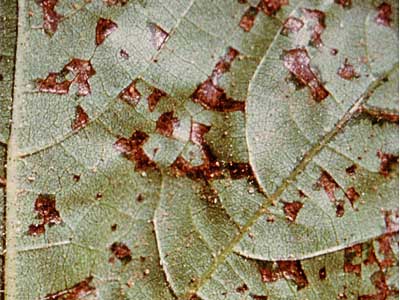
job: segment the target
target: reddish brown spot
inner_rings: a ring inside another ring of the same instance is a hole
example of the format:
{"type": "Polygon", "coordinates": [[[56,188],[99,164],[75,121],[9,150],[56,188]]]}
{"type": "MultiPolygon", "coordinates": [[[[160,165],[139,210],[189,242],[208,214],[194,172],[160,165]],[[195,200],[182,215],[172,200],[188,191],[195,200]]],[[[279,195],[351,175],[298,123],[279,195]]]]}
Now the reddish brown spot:
{"type": "Polygon", "coordinates": [[[118,27],[116,23],[109,19],[100,18],[97,23],[96,30],[96,45],[99,45],[103,43],[107,36],[108,36],[115,31],[118,27]]]}
{"type": "Polygon", "coordinates": [[[307,197],[305,193],[301,190],[299,188],[298,193],[301,198],[307,197]]]}
{"type": "Polygon", "coordinates": [[[73,131],[78,130],[85,127],[89,121],[89,117],[82,107],[78,105],[76,108],[75,119],[72,124],[71,127],[73,131]]]}
{"type": "Polygon", "coordinates": [[[357,169],[357,165],[354,164],[346,168],[346,173],[351,176],[355,175],[356,169],[357,169]]]}
{"type": "Polygon", "coordinates": [[[146,133],[139,131],[135,131],[129,139],[125,138],[119,138],[114,144],[114,148],[120,152],[128,159],[135,162],[135,169],[139,171],[143,171],[149,169],[157,169],[157,165],[147,156],[142,147],[148,139],[148,135],[146,133]]]}
{"type": "Polygon", "coordinates": [[[339,50],[335,48],[333,48],[330,50],[330,54],[334,56],[336,56],[338,54],[339,50]]]}
{"type": "Polygon", "coordinates": [[[307,50],[302,48],[298,48],[287,51],[285,51],[284,56],[284,65],[296,78],[300,83],[308,86],[311,90],[311,94],[315,101],[319,102],[325,99],[329,94],[316,76],[311,69],[310,64],[310,59],[308,55],[307,50]]]}
{"type": "Polygon", "coordinates": [[[320,269],[319,272],[319,276],[320,280],[325,280],[327,276],[326,272],[326,268],[324,267],[320,269]]]}
{"type": "Polygon", "coordinates": [[[63,16],[59,14],[55,11],[55,7],[57,4],[58,0],[36,0],[37,4],[41,6],[43,14],[43,28],[46,33],[50,35],[54,34],[57,30],[59,22],[62,18],[63,16]]]}
{"type": "Polygon", "coordinates": [[[191,127],[190,136],[190,140],[194,143],[200,145],[206,144],[205,143],[204,135],[210,130],[210,127],[200,123],[194,122],[192,122],[191,127]]]}
{"type": "Polygon", "coordinates": [[[0,175],[0,185],[1,187],[5,187],[6,185],[6,178],[5,177],[1,177],[0,175]]]}
{"type": "Polygon", "coordinates": [[[245,32],[249,32],[254,25],[255,20],[257,15],[259,11],[259,9],[255,7],[250,6],[245,12],[242,17],[240,21],[239,25],[245,32]]]}
{"type": "Polygon", "coordinates": [[[252,294],[250,295],[253,299],[258,300],[268,300],[268,297],[266,296],[260,295],[256,295],[252,294]]]}
{"type": "Polygon", "coordinates": [[[125,60],[129,59],[129,54],[125,49],[121,49],[120,52],[120,56],[125,59],[127,59],[125,60]]]}
{"type": "Polygon", "coordinates": [[[340,5],[345,8],[347,8],[351,7],[352,3],[352,0],[335,0],[335,4],[336,3],[340,5]]]}
{"type": "Polygon", "coordinates": [[[227,53],[215,66],[210,77],[205,81],[201,84],[200,84],[191,97],[194,102],[198,103],[208,110],[212,110],[224,112],[244,111],[245,106],[244,102],[234,100],[228,97],[225,92],[222,88],[218,86],[218,81],[223,73],[227,72],[230,68],[231,64],[240,52],[230,47],[227,53]]]}
{"type": "Polygon", "coordinates": [[[111,229],[114,233],[117,229],[118,227],[118,225],[117,224],[112,224],[111,229]]]}
{"type": "Polygon", "coordinates": [[[80,180],[80,175],[76,174],[73,175],[73,179],[75,182],[79,182],[80,180]]]}
{"type": "Polygon", "coordinates": [[[91,276],[78,283],[72,287],[55,293],[46,295],[43,300],[81,300],[85,298],[85,297],[94,293],[96,289],[95,287],[91,286],[91,283],[93,279],[91,276]]]}
{"type": "Polygon", "coordinates": [[[168,37],[169,35],[168,33],[159,26],[155,24],[151,23],[150,22],[149,27],[151,35],[151,41],[153,46],[158,50],[160,50],[163,45],[168,37]]]}
{"type": "Polygon", "coordinates": [[[105,2],[107,6],[119,5],[123,6],[123,5],[127,4],[129,0],[103,0],[103,2],[105,2]]]}
{"type": "Polygon", "coordinates": [[[249,163],[244,163],[228,162],[226,166],[229,172],[232,179],[243,179],[241,178],[253,179],[254,175],[251,167],[249,163]]]}
{"type": "Polygon", "coordinates": [[[362,106],[360,109],[361,112],[365,114],[374,121],[372,122],[375,123],[379,123],[383,121],[392,123],[399,124],[399,115],[396,113],[389,112],[380,110],[379,109],[369,108],[362,106]]]}
{"type": "Polygon", "coordinates": [[[117,258],[120,260],[125,261],[129,261],[132,259],[131,252],[131,251],[128,246],[123,243],[119,242],[116,242],[112,244],[110,248],[111,251],[115,256],[117,258]]]}
{"type": "Polygon", "coordinates": [[[138,194],[136,198],[136,201],[140,203],[144,201],[144,198],[142,194],[138,194]]]}
{"type": "Polygon", "coordinates": [[[39,91],[48,93],[59,94],[65,94],[69,92],[70,85],[75,82],[78,86],[78,96],[86,96],[91,93],[91,89],[88,80],[96,73],[90,62],[90,61],[73,58],[68,64],[64,66],[63,70],[59,73],[49,73],[46,79],[38,79],[38,85],[39,91]],[[70,73],[75,77],[71,80],[66,80],[65,76],[70,73]],[[56,81],[59,77],[64,79],[63,81],[59,82],[56,81]]]}
{"type": "Polygon", "coordinates": [[[290,17],[286,19],[284,23],[283,22],[282,34],[286,35],[290,33],[295,33],[299,31],[303,28],[304,24],[302,20],[298,18],[294,17],[290,17]]]}
{"type": "Polygon", "coordinates": [[[286,202],[282,201],[283,205],[283,210],[285,214],[287,220],[291,221],[289,222],[294,222],[296,219],[299,212],[303,206],[303,204],[302,203],[297,201],[293,202],[286,202]]]}
{"type": "Polygon", "coordinates": [[[288,280],[293,280],[296,285],[298,290],[302,289],[308,285],[308,281],[306,276],[302,268],[300,261],[278,261],[276,268],[269,267],[260,269],[261,277],[263,282],[266,283],[274,282],[280,279],[284,278],[288,280]]]}
{"type": "Polygon", "coordinates": [[[266,15],[270,16],[274,15],[280,10],[282,6],[287,5],[288,5],[289,1],[287,0],[263,0],[260,2],[260,6],[262,10],[266,15]]]}
{"type": "Polygon", "coordinates": [[[243,293],[247,291],[248,290],[250,289],[248,287],[245,283],[240,286],[236,288],[236,292],[241,293],[243,293]]]}
{"type": "Polygon", "coordinates": [[[343,200],[339,200],[335,202],[336,206],[336,215],[337,217],[341,217],[343,216],[345,212],[345,207],[344,209],[345,202],[343,200]]]}
{"type": "Polygon", "coordinates": [[[203,180],[207,181],[213,179],[219,178],[222,176],[222,172],[221,163],[214,159],[210,160],[210,159],[206,157],[206,161],[202,165],[198,166],[193,166],[187,161],[183,157],[179,156],[171,166],[173,173],[178,176],[186,176],[193,180],[203,180]]]}
{"type": "Polygon", "coordinates": [[[136,82],[137,81],[134,81],[128,86],[119,94],[119,98],[128,104],[133,106],[137,105],[140,100],[141,96],[141,95],[135,86],[136,82]]]}
{"type": "Polygon", "coordinates": [[[164,97],[168,95],[163,91],[159,89],[155,88],[153,88],[153,92],[149,95],[147,99],[148,101],[148,105],[150,112],[153,112],[156,106],[163,96],[164,97]]]}
{"type": "Polygon", "coordinates": [[[350,80],[354,78],[359,78],[360,76],[355,70],[353,65],[349,63],[347,57],[344,62],[340,68],[338,69],[337,74],[341,77],[346,80],[350,80]]]}
{"type": "Polygon", "coordinates": [[[40,194],[35,201],[34,209],[37,213],[37,217],[42,220],[40,224],[33,224],[29,226],[28,234],[33,236],[41,234],[45,232],[45,225],[53,226],[51,225],[61,224],[62,220],[58,211],[56,208],[56,200],[55,196],[51,195],[44,194],[40,194]]]}
{"type": "Polygon", "coordinates": [[[179,122],[178,118],[174,117],[174,113],[172,112],[165,112],[159,117],[156,123],[156,132],[162,135],[169,137],[173,135],[174,128],[179,124],[179,122]]]}
{"type": "Polygon", "coordinates": [[[316,47],[321,47],[323,44],[321,37],[322,34],[325,29],[326,25],[325,24],[325,13],[319,10],[302,8],[302,11],[304,15],[309,21],[313,23],[312,27],[311,28],[312,31],[311,36],[311,44],[316,47]]]}
{"type": "Polygon", "coordinates": [[[351,247],[345,249],[344,256],[344,272],[347,273],[354,273],[358,276],[361,276],[361,263],[355,263],[354,265],[353,260],[356,259],[361,259],[362,253],[362,244],[358,244],[351,247]]]}
{"type": "Polygon", "coordinates": [[[330,200],[330,201],[334,202],[336,201],[335,192],[336,189],[340,187],[339,186],[329,173],[325,171],[324,170],[321,174],[320,179],[319,177],[318,185],[322,187],[328,196],[330,200]]]}
{"type": "Polygon", "coordinates": [[[383,152],[379,150],[377,153],[377,155],[380,159],[381,160],[380,169],[379,173],[385,177],[388,177],[398,164],[398,155],[396,155],[388,153],[383,153],[383,152]]]}
{"type": "Polygon", "coordinates": [[[346,196],[349,200],[352,206],[354,206],[354,203],[358,200],[360,196],[358,192],[356,191],[354,187],[349,187],[351,188],[348,188],[346,192],[346,196]]]}
{"type": "Polygon", "coordinates": [[[391,5],[385,2],[384,2],[377,8],[378,12],[378,13],[375,19],[375,22],[379,25],[381,25],[389,27],[391,24],[392,18],[391,20],[392,10],[391,5]]]}

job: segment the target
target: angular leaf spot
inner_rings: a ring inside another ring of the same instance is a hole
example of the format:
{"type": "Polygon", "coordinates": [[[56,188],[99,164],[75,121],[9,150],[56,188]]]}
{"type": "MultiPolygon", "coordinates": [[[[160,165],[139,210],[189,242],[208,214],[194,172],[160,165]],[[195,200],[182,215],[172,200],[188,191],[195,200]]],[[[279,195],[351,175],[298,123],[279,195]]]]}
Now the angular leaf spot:
{"type": "Polygon", "coordinates": [[[55,6],[57,5],[58,1],[59,0],[37,0],[39,1],[35,1],[42,7],[43,15],[43,28],[46,33],[50,35],[53,35],[57,30],[60,19],[61,20],[63,16],[59,14],[55,11],[55,6]]]}
{"type": "Polygon", "coordinates": [[[50,226],[58,224],[62,222],[59,211],[56,208],[56,200],[55,196],[51,195],[44,194],[40,194],[35,201],[34,209],[37,213],[37,217],[42,220],[40,224],[33,224],[29,226],[28,234],[34,236],[42,234],[45,232],[45,224],[50,226]]]}
{"type": "Polygon", "coordinates": [[[78,105],[76,108],[75,120],[73,122],[71,126],[72,130],[74,130],[75,131],[85,127],[86,125],[89,121],[89,117],[82,107],[78,105]]]}
{"type": "Polygon", "coordinates": [[[118,27],[116,23],[109,19],[100,18],[97,23],[96,30],[96,44],[97,46],[103,43],[107,36],[108,36],[115,31],[118,27]]]}
{"type": "Polygon", "coordinates": [[[84,297],[94,294],[96,290],[96,288],[91,285],[91,283],[93,279],[91,276],[78,283],[72,287],[55,293],[46,295],[43,300],[79,300],[84,299],[84,297]]]}
{"type": "Polygon", "coordinates": [[[391,5],[385,2],[384,2],[377,8],[378,12],[377,16],[376,16],[375,21],[378,25],[387,26],[385,27],[390,27],[392,19],[391,18],[392,14],[392,10],[391,5]]]}

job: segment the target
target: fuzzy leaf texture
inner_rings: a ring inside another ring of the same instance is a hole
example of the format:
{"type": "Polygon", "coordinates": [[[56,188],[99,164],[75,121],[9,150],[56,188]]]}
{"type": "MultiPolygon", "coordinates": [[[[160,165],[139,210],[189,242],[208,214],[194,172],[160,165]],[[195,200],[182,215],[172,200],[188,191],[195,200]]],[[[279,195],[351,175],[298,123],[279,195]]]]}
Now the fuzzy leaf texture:
{"type": "Polygon", "coordinates": [[[2,295],[4,300],[240,300],[321,299],[398,300],[398,2],[393,0],[76,0],[0,0],[0,7],[0,180],[1,214],[3,218],[2,295]]]}

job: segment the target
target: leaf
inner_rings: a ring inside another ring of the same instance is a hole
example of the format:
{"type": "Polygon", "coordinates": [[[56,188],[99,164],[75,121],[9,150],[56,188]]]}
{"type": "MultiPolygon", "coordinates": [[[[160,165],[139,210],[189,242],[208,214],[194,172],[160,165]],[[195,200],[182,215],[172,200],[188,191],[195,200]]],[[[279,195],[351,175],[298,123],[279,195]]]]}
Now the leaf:
{"type": "MultiPolygon", "coordinates": [[[[3,165],[7,154],[6,191],[6,253],[3,277],[6,299],[84,300],[121,299],[397,299],[398,287],[398,92],[398,4],[393,1],[303,1],[287,0],[212,1],[102,0],[86,1],[29,0],[18,2],[18,26],[16,62],[14,71],[13,19],[4,23],[12,29],[4,30],[10,41],[1,53],[10,53],[6,81],[0,81],[8,99],[13,95],[11,134],[8,138],[9,100],[0,109],[2,117],[0,159],[3,165]]],[[[3,6],[16,10],[14,1],[3,6]]]]}

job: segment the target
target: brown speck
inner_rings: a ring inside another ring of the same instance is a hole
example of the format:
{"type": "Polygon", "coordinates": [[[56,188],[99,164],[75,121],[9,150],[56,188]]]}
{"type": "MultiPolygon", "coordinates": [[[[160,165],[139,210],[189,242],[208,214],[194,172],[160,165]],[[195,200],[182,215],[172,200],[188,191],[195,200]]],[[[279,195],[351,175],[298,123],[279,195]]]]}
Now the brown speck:
{"type": "Polygon", "coordinates": [[[131,251],[127,245],[123,243],[119,242],[116,242],[112,244],[110,248],[111,252],[115,255],[115,257],[122,261],[128,262],[132,259],[131,252],[131,251]]]}
{"type": "Polygon", "coordinates": [[[265,268],[261,268],[260,270],[262,282],[267,283],[271,283],[283,278],[294,281],[297,286],[297,289],[300,290],[308,285],[308,281],[306,276],[302,268],[300,261],[277,261],[277,265],[276,269],[271,266],[265,268]]]}
{"type": "Polygon", "coordinates": [[[127,59],[125,60],[129,59],[129,54],[125,49],[121,49],[120,52],[120,56],[125,59],[127,59]]]}
{"type": "Polygon", "coordinates": [[[327,276],[326,272],[326,268],[324,267],[320,269],[319,272],[319,276],[320,280],[325,280],[327,276]]]}
{"type": "Polygon", "coordinates": [[[97,23],[96,30],[96,45],[99,45],[103,43],[107,36],[108,36],[115,31],[118,27],[116,23],[109,19],[100,18],[97,23]]]}
{"type": "Polygon", "coordinates": [[[43,28],[46,33],[50,35],[53,35],[57,30],[59,22],[62,18],[63,16],[59,14],[55,11],[55,7],[57,4],[58,0],[37,0],[36,2],[41,6],[43,14],[43,28]]]}
{"type": "Polygon", "coordinates": [[[358,200],[360,196],[358,192],[356,191],[354,187],[349,187],[351,188],[348,188],[346,192],[346,196],[349,200],[352,206],[354,206],[354,203],[358,200]]]}
{"type": "Polygon", "coordinates": [[[142,147],[148,138],[148,136],[146,133],[139,131],[135,131],[129,139],[125,138],[119,138],[114,144],[114,148],[118,151],[122,153],[126,158],[134,162],[135,162],[135,169],[139,171],[144,171],[148,169],[157,169],[157,165],[147,156],[142,147]]]}
{"type": "Polygon", "coordinates": [[[286,202],[282,201],[283,205],[283,210],[285,214],[287,220],[291,221],[289,222],[294,222],[296,219],[299,212],[303,206],[303,204],[302,203],[297,201],[293,202],[286,202]]]}
{"type": "Polygon", "coordinates": [[[247,291],[248,290],[250,289],[248,287],[245,283],[240,286],[236,288],[236,292],[241,293],[243,293],[247,291]]]}
{"type": "Polygon", "coordinates": [[[287,0],[262,0],[259,4],[262,10],[266,15],[271,16],[275,15],[281,8],[282,6],[287,5],[288,5],[289,1],[287,0]]]}
{"type": "Polygon", "coordinates": [[[145,275],[143,276],[148,276],[150,274],[150,270],[149,269],[145,269],[143,273],[145,275]]]}
{"type": "Polygon", "coordinates": [[[40,92],[50,93],[57,94],[68,94],[71,83],[76,83],[78,86],[78,96],[86,96],[91,93],[91,89],[88,80],[96,73],[90,62],[90,61],[73,58],[68,64],[64,66],[63,70],[59,73],[51,73],[44,79],[38,79],[38,87],[40,92]],[[74,77],[72,80],[65,80],[58,82],[59,77],[63,77],[70,72],[74,77]]]}
{"type": "Polygon", "coordinates": [[[346,173],[350,176],[356,175],[355,174],[357,169],[357,165],[354,164],[346,168],[346,173]]]}
{"type": "Polygon", "coordinates": [[[74,176],[73,174],[73,179],[75,182],[79,182],[80,180],[80,175],[75,174],[74,176]]]}
{"type": "Polygon", "coordinates": [[[46,300],[80,300],[89,295],[95,294],[94,293],[96,289],[95,287],[91,286],[91,283],[93,279],[93,277],[89,276],[91,277],[88,277],[82,281],[76,284],[72,287],[55,293],[46,295],[43,299],[46,300]]]}
{"type": "Polygon", "coordinates": [[[360,76],[355,70],[353,65],[349,63],[347,57],[344,62],[340,68],[338,69],[337,74],[341,77],[346,80],[350,80],[354,78],[359,78],[360,76]]]}
{"type": "Polygon", "coordinates": [[[335,202],[336,206],[336,215],[337,217],[341,217],[343,216],[345,212],[345,207],[344,209],[345,202],[343,200],[339,200],[335,202]]]}
{"type": "Polygon", "coordinates": [[[336,56],[338,54],[339,50],[335,48],[331,48],[330,53],[331,55],[336,56]]]}
{"type": "Polygon", "coordinates": [[[159,117],[156,123],[156,132],[162,135],[169,137],[173,135],[174,128],[179,124],[179,120],[175,117],[173,112],[165,112],[159,117]]]}
{"type": "Polygon", "coordinates": [[[147,97],[148,103],[148,105],[150,112],[153,112],[156,106],[163,96],[164,97],[168,95],[163,91],[159,89],[155,88],[153,88],[153,92],[147,97]]]}
{"type": "Polygon", "coordinates": [[[98,192],[96,195],[96,199],[101,199],[103,197],[102,193],[98,192]]]}
{"type": "Polygon", "coordinates": [[[270,223],[274,223],[275,219],[275,217],[273,216],[268,216],[266,219],[267,222],[270,223]]]}
{"type": "Polygon", "coordinates": [[[282,33],[282,34],[287,35],[290,33],[295,33],[299,31],[303,28],[304,24],[302,20],[298,18],[294,17],[288,17],[283,24],[282,33]]]}
{"type": "Polygon", "coordinates": [[[296,78],[299,82],[309,87],[311,91],[311,94],[315,101],[319,102],[325,99],[329,94],[316,76],[311,69],[310,64],[310,59],[306,50],[302,48],[297,48],[284,52],[284,65],[296,78]]]}
{"type": "Polygon", "coordinates": [[[239,25],[245,32],[249,32],[254,25],[255,20],[257,15],[259,11],[259,9],[255,7],[250,6],[245,12],[242,17],[240,21],[239,25]]]}
{"type": "Polygon", "coordinates": [[[137,89],[136,88],[136,81],[132,81],[119,95],[119,98],[128,104],[134,106],[136,106],[140,100],[141,96],[141,95],[137,89]]]}
{"type": "Polygon", "coordinates": [[[51,195],[44,194],[40,194],[35,201],[34,209],[37,213],[37,217],[42,220],[40,224],[33,224],[29,226],[28,234],[34,236],[45,233],[45,224],[50,226],[60,224],[62,220],[58,211],[56,208],[56,200],[55,196],[51,195]]]}
{"type": "Polygon", "coordinates": [[[326,25],[325,24],[325,13],[319,10],[303,8],[302,11],[305,17],[310,20],[314,24],[311,28],[312,31],[311,36],[311,44],[316,47],[321,47],[323,44],[321,37],[322,34],[325,29],[326,25]]]}
{"type": "Polygon", "coordinates": [[[335,0],[335,4],[336,3],[340,5],[345,8],[350,8],[352,4],[352,0],[335,0]]]}
{"type": "Polygon", "coordinates": [[[381,175],[385,176],[383,177],[388,177],[398,164],[398,155],[396,155],[388,153],[383,153],[383,152],[379,150],[377,153],[377,155],[380,159],[381,160],[380,169],[379,171],[381,175]]]}
{"type": "Polygon", "coordinates": [[[378,12],[378,13],[375,19],[375,22],[379,25],[385,26],[389,27],[391,24],[392,18],[391,20],[392,10],[391,5],[385,2],[384,2],[377,8],[378,12]]]}
{"type": "Polygon", "coordinates": [[[140,203],[144,201],[144,198],[142,194],[138,194],[136,198],[136,201],[140,203]]]}
{"type": "Polygon", "coordinates": [[[72,124],[71,126],[72,130],[76,131],[85,127],[89,121],[89,117],[82,107],[78,105],[76,108],[75,119],[72,124]]]}
{"type": "Polygon", "coordinates": [[[121,5],[122,6],[128,3],[129,0],[103,0],[104,3],[109,6],[117,5],[121,5]]]}
{"type": "Polygon", "coordinates": [[[148,25],[150,30],[151,36],[151,41],[153,46],[158,50],[160,50],[163,45],[168,37],[169,36],[168,33],[159,26],[153,23],[151,23],[148,25]]]}
{"type": "Polygon", "coordinates": [[[111,229],[111,231],[115,232],[117,230],[118,226],[117,224],[112,224],[111,229]]]}

